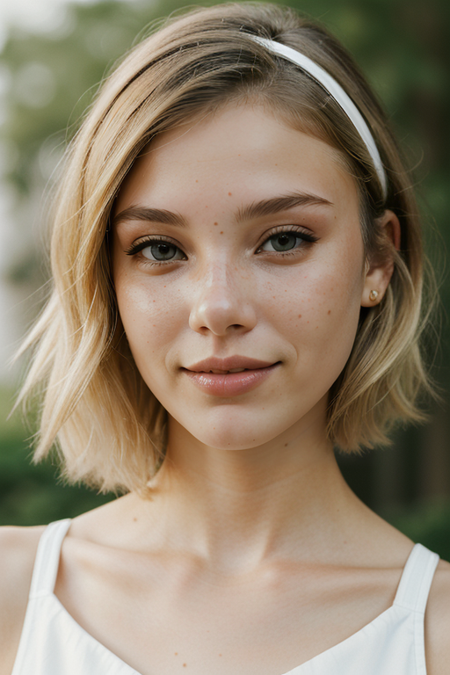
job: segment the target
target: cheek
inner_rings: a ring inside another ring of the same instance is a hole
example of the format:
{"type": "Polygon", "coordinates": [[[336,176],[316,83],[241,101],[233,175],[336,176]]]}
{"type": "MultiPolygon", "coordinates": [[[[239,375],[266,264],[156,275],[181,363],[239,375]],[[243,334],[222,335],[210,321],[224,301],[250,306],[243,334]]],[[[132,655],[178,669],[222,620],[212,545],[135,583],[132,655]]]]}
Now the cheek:
{"type": "Polygon", "coordinates": [[[306,377],[324,375],[322,384],[326,389],[326,382],[330,379],[328,386],[335,380],[345,365],[353,346],[359,321],[362,286],[362,276],[358,272],[361,267],[361,258],[349,260],[342,265],[339,258],[333,265],[333,258],[327,257],[327,264],[320,265],[316,262],[302,267],[283,284],[269,284],[266,289],[268,319],[293,346],[297,355],[297,361],[306,377]]]}
{"type": "Polygon", "coordinates": [[[349,320],[353,317],[352,324],[358,321],[362,288],[362,282],[360,278],[354,279],[343,277],[333,270],[326,272],[318,273],[314,268],[309,271],[303,270],[290,278],[284,283],[268,283],[265,288],[265,296],[267,300],[267,309],[273,320],[278,320],[280,324],[294,331],[317,331],[325,336],[329,333],[331,327],[349,320]]]}
{"type": "Polygon", "coordinates": [[[116,289],[119,312],[126,335],[135,361],[144,378],[150,361],[149,357],[153,357],[153,364],[162,362],[157,357],[168,344],[179,334],[181,327],[180,297],[177,293],[166,293],[164,284],[148,284],[143,281],[137,281],[126,275],[116,278],[116,289]],[[154,288],[160,285],[162,288],[154,288]]]}

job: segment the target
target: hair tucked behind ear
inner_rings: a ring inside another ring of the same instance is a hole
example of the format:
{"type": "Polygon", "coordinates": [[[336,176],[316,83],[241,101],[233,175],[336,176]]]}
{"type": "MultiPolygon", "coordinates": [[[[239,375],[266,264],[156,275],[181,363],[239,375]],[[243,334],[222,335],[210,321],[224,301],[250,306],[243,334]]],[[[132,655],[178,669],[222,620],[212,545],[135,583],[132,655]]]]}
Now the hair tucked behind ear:
{"type": "Polygon", "coordinates": [[[363,311],[352,355],[330,393],[328,434],[344,451],[387,441],[386,433],[394,422],[423,419],[416,405],[418,392],[430,388],[420,353],[419,338],[425,320],[421,311],[422,280],[422,254],[420,230],[413,190],[385,116],[372,92],[345,49],[321,27],[298,16],[293,10],[265,3],[229,4],[193,10],[170,21],[135,47],[102,86],[96,100],[67,151],[65,169],[56,197],[51,252],[54,287],[50,301],[23,348],[34,346],[34,359],[22,392],[24,398],[39,384],[43,390],[41,427],[35,458],[42,459],[57,440],[66,476],[108,490],[144,490],[164,458],[166,412],[145,385],[135,365],[123,333],[109,268],[108,224],[115,197],[134,160],[154,136],[231,102],[256,100],[295,127],[325,141],[337,149],[359,186],[362,234],[368,258],[383,251],[394,259],[394,271],[389,290],[379,306],[363,311]],[[331,74],[354,101],[371,129],[388,177],[388,196],[384,202],[379,181],[364,143],[340,106],[313,80],[293,64],[268,52],[248,35],[276,39],[302,52],[331,74]],[[398,214],[402,231],[401,249],[397,252],[387,247],[377,222],[386,207],[398,214]]]}
{"type": "Polygon", "coordinates": [[[420,337],[427,323],[427,315],[431,310],[431,303],[428,307],[428,313],[424,315],[421,310],[422,281],[420,277],[415,284],[402,253],[390,251],[395,264],[393,277],[382,302],[368,311],[363,310],[359,328],[351,355],[342,374],[332,388],[329,409],[328,434],[343,451],[358,451],[362,445],[370,448],[377,444],[390,444],[388,434],[394,425],[400,422],[422,422],[427,418],[417,405],[418,396],[424,392],[434,397],[434,390],[424,366],[420,345],[420,337]]]}

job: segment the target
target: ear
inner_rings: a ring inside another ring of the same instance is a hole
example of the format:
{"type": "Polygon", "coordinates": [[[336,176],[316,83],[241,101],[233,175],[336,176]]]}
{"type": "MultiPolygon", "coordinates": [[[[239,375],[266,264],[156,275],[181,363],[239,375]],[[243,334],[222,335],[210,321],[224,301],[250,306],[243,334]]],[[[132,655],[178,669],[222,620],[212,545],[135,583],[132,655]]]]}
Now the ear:
{"type": "Polygon", "coordinates": [[[388,286],[394,270],[394,262],[392,254],[393,249],[400,250],[401,227],[397,216],[391,210],[386,210],[378,221],[380,232],[384,233],[384,243],[379,252],[375,252],[371,259],[367,259],[364,283],[361,301],[361,306],[366,307],[372,307],[380,303],[384,296],[388,286]]]}

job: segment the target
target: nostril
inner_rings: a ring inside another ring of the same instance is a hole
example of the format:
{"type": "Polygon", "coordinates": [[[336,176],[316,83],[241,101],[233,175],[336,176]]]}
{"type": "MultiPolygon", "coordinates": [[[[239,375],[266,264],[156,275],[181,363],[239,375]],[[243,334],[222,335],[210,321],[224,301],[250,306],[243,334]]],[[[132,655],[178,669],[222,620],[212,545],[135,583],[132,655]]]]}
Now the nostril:
{"type": "Polygon", "coordinates": [[[233,332],[240,332],[250,330],[256,325],[256,314],[251,303],[245,303],[235,290],[228,288],[226,294],[212,293],[204,294],[196,301],[194,300],[190,313],[189,322],[190,327],[202,334],[210,331],[216,335],[224,335],[233,332]]]}

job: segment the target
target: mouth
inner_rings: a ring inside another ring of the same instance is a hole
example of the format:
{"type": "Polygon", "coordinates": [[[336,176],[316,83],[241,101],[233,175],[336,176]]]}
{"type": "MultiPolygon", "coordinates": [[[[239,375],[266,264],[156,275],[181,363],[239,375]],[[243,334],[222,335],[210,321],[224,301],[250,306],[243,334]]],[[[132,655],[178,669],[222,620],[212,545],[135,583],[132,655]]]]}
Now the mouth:
{"type": "Polygon", "coordinates": [[[190,371],[193,372],[209,373],[218,374],[230,374],[248,371],[251,370],[255,370],[257,369],[243,368],[234,368],[236,369],[225,370],[215,369],[196,371],[190,371]]]}
{"type": "Polygon", "coordinates": [[[189,368],[182,368],[191,381],[199,388],[210,395],[222,397],[231,397],[246,393],[264,382],[269,376],[282,362],[278,361],[273,363],[242,357],[231,357],[227,359],[209,359],[195,364],[189,368]],[[240,363],[236,363],[238,359],[240,363]]]}
{"type": "Polygon", "coordinates": [[[229,374],[242,372],[246,371],[263,369],[274,365],[281,362],[265,361],[244,356],[238,355],[224,358],[214,357],[209,358],[182,369],[197,373],[229,374]]]}

